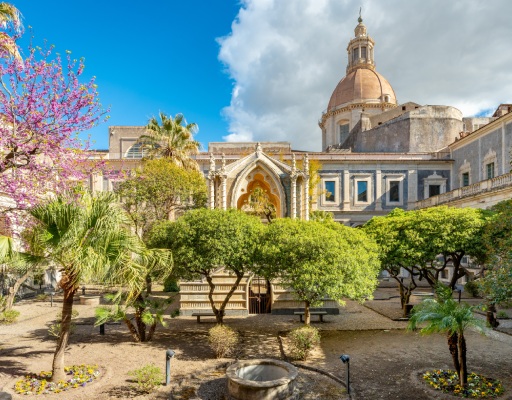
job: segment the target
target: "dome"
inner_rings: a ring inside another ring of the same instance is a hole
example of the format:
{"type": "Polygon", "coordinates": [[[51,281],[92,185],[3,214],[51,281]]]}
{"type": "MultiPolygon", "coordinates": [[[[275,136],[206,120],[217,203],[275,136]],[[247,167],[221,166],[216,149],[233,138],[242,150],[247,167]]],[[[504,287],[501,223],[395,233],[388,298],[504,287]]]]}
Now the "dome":
{"type": "Polygon", "coordinates": [[[397,104],[395,93],[388,81],[381,75],[372,69],[366,68],[357,68],[345,76],[338,84],[330,98],[327,111],[329,111],[343,104],[350,103],[384,103],[397,104]]]}

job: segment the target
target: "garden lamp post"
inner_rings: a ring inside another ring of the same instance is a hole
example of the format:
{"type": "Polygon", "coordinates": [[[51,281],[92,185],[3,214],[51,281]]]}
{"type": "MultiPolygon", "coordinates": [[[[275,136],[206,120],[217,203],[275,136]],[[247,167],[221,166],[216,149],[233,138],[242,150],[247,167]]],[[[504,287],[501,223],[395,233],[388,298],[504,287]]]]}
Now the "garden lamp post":
{"type": "Polygon", "coordinates": [[[164,385],[168,386],[170,383],[170,362],[173,357],[174,357],[175,353],[173,350],[169,349],[167,350],[166,351],[166,384],[164,385]]]}
{"type": "Polygon", "coordinates": [[[345,364],[347,365],[346,382],[347,392],[350,396],[350,380],[349,363],[350,359],[349,355],[345,354],[344,354],[340,356],[341,361],[345,364]]]}

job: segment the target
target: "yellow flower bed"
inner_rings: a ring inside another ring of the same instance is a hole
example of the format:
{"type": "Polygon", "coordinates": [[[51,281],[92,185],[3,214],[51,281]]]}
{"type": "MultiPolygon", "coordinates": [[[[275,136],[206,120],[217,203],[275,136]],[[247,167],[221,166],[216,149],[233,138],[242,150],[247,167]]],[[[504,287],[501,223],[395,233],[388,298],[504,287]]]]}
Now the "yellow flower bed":
{"type": "Polygon", "coordinates": [[[29,375],[22,379],[16,382],[14,390],[19,394],[32,395],[55,393],[59,393],[74,388],[82,387],[91,382],[99,376],[100,372],[97,365],[85,365],[83,364],[69,367],[65,367],[65,371],[68,376],[68,380],[62,380],[58,382],[50,382],[52,372],[46,371],[42,371],[38,374],[29,375]]]}
{"type": "Polygon", "coordinates": [[[465,388],[459,385],[459,379],[457,373],[451,370],[435,370],[433,371],[428,371],[423,374],[423,379],[433,388],[449,394],[465,398],[494,398],[504,393],[504,389],[500,381],[495,379],[489,378],[474,373],[468,374],[468,382],[465,388]]]}

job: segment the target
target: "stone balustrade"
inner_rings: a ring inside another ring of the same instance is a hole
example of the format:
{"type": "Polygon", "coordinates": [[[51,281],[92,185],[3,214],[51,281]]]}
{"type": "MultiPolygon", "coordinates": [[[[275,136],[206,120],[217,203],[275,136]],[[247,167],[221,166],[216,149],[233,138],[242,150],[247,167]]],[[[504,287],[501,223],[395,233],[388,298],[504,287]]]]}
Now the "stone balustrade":
{"type": "Polygon", "coordinates": [[[512,187],[512,172],[510,172],[491,179],[485,180],[466,186],[454,190],[416,202],[415,208],[418,209],[432,207],[437,205],[446,204],[461,199],[482,194],[489,191],[498,190],[508,187],[512,187]]]}

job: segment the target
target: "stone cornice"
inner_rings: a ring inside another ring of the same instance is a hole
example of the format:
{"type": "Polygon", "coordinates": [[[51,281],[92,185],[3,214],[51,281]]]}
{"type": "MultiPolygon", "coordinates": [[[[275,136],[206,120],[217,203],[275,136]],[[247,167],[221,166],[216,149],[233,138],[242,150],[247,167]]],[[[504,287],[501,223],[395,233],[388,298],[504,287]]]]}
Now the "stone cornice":
{"type": "Polygon", "coordinates": [[[323,130],[325,123],[325,121],[332,116],[334,116],[344,112],[348,112],[352,110],[361,108],[368,109],[382,109],[382,111],[398,107],[397,105],[392,103],[386,102],[373,103],[369,103],[357,102],[359,103],[354,103],[346,105],[337,109],[329,110],[323,113],[321,118],[319,121],[319,125],[323,130]]]}

